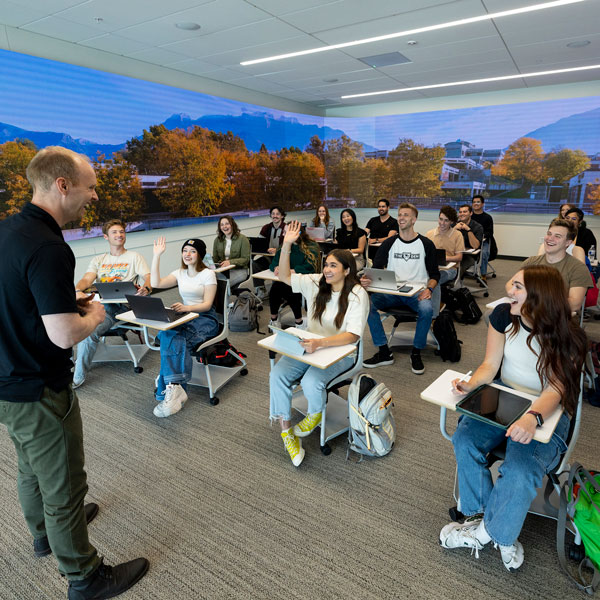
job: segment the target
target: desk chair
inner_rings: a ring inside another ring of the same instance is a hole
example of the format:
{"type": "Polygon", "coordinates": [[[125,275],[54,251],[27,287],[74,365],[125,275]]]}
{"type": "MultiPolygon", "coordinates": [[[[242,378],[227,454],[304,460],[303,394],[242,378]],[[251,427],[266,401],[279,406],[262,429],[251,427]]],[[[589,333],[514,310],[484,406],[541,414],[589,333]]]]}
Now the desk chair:
{"type": "Polygon", "coordinates": [[[132,362],[134,373],[143,373],[143,367],[139,366],[139,362],[150,349],[141,339],[141,333],[144,328],[133,325],[124,326],[123,322],[117,321],[100,339],[92,363],[107,362],[132,362]],[[136,332],[140,343],[131,344],[127,336],[129,331],[136,332]],[[106,338],[119,338],[125,343],[121,344],[108,344],[106,338]]]}
{"type": "MultiPolygon", "coordinates": [[[[387,308],[382,314],[382,322],[387,318],[393,318],[394,322],[388,338],[388,346],[392,351],[393,345],[394,337],[400,324],[405,323],[416,323],[417,319],[417,313],[407,306],[397,306],[399,307],[387,308]]],[[[401,332],[404,334],[400,340],[398,340],[394,347],[401,346],[412,346],[414,331],[410,331],[406,330],[401,332]]],[[[427,338],[427,344],[434,346],[439,351],[439,344],[430,327],[427,338]]]]}
{"type": "Polygon", "coordinates": [[[464,280],[464,276],[468,276],[474,278],[478,284],[480,288],[469,288],[472,294],[482,292],[484,297],[488,297],[489,294],[487,282],[482,279],[481,274],[481,266],[483,255],[484,254],[480,251],[477,256],[475,264],[468,267],[462,272],[459,269],[459,274],[456,281],[464,280]]]}
{"type": "Polygon", "coordinates": [[[215,309],[222,317],[222,323],[216,336],[200,344],[191,353],[196,359],[193,364],[191,378],[187,385],[195,385],[208,388],[210,405],[215,405],[219,404],[219,398],[214,394],[238,373],[243,376],[248,374],[245,358],[230,349],[230,353],[237,358],[239,364],[233,367],[228,367],[206,364],[206,350],[211,346],[226,339],[229,333],[228,324],[229,284],[227,280],[217,279],[217,289],[214,304],[215,309]]]}

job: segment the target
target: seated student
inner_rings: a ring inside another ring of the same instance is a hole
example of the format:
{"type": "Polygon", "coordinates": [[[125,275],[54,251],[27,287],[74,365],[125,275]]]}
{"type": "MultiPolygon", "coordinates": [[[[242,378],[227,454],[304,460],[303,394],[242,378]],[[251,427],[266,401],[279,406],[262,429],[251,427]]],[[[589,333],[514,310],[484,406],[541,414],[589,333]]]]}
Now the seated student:
{"type": "Polygon", "coordinates": [[[568,220],[556,218],[550,224],[544,240],[544,253],[527,259],[522,263],[523,267],[531,265],[543,265],[552,267],[558,270],[562,276],[567,288],[569,303],[573,312],[579,311],[588,287],[592,285],[592,281],[589,271],[583,263],[567,253],[567,249],[575,236],[575,229],[572,223],[568,220]]]}
{"type": "Polygon", "coordinates": [[[160,236],[154,243],[154,252],[151,270],[151,279],[153,287],[168,288],[177,284],[182,301],[175,303],[170,307],[180,313],[193,312],[200,313],[199,317],[166,331],[159,332],[161,362],[156,391],[157,404],[153,412],[156,417],[167,417],[178,412],[188,399],[186,388],[192,372],[192,360],[191,351],[199,344],[216,335],[219,329],[219,317],[213,306],[217,285],[215,273],[204,265],[203,259],[206,254],[206,245],[200,238],[187,239],[182,246],[181,267],[163,278],[160,274],[160,256],[166,251],[166,239],[160,236]]]}
{"type": "Polygon", "coordinates": [[[597,244],[595,236],[590,229],[588,229],[584,220],[584,213],[578,208],[573,207],[567,210],[565,217],[565,219],[572,221],[576,229],[575,245],[582,248],[586,256],[593,245],[597,252],[597,244]]]}
{"type": "Polygon", "coordinates": [[[518,538],[531,503],[546,474],[556,467],[566,447],[570,416],[574,416],[579,390],[580,372],[587,348],[586,335],[572,319],[564,282],[556,270],[546,266],[529,266],[519,271],[506,285],[511,303],[498,305],[491,314],[484,361],[468,382],[455,379],[453,385],[455,392],[461,394],[493,381],[500,367],[502,384],[537,396],[528,412],[511,425],[506,431],[468,416],[461,417],[452,439],[456,458],[461,512],[468,516],[463,524],[453,522],[443,527],[440,533],[440,543],[445,548],[472,548],[477,558],[480,550],[491,541],[499,548],[505,568],[514,572],[524,561],[523,548],[518,538]],[[543,443],[532,440],[536,430],[559,406],[565,409],[549,443],[543,443]],[[505,459],[494,484],[486,462],[487,454],[506,440],[505,459]]]}
{"type": "Polygon", "coordinates": [[[368,236],[368,242],[369,246],[368,253],[368,258],[373,260],[378,250],[378,246],[388,238],[395,236],[398,232],[398,225],[396,220],[389,213],[390,202],[386,199],[382,197],[377,204],[378,216],[370,218],[364,229],[368,236]]]}
{"type": "MultiPolygon", "coordinates": [[[[320,272],[320,249],[317,243],[313,242],[303,230],[298,234],[291,245],[291,251],[289,262],[292,273],[308,274],[320,272]]],[[[302,315],[302,294],[294,293],[291,287],[280,281],[275,281],[271,287],[269,301],[271,317],[269,324],[279,326],[278,312],[284,300],[287,301],[294,315],[296,327],[304,327],[304,321],[302,315]]],[[[279,264],[282,249],[280,248],[275,255],[269,269],[279,276],[279,264]]]]}
{"type": "MultiPolygon", "coordinates": [[[[459,207],[458,216],[458,222],[454,228],[463,235],[464,245],[466,250],[471,249],[478,250],[481,246],[483,241],[484,235],[483,227],[472,218],[473,210],[470,205],[466,204],[459,207]]],[[[460,265],[460,277],[469,268],[477,262],[476,258],[466,253],[460,265]]]]}
{"type": "Polygon", "coordinates": [[[248,238],[241,233],[234,219],[229,215],[225,215],[219,219],[217,230],[217,236],[213,243],[213,252],[212,257],[217,267],[224,267],[232,264],[236,267],[226,272],[230,282],[230,289],[248,278],[248,269],[250,258],[250,246],[248,238]]]}
{"type": "MultiPolygon", "coordinates": [[[[440,277],[434,244],[427,238],[415,232],[414,228],[418,215],[417,207],[409,203],[401,203],[398,209],[399,234],[383,242],[375,257],[372,267],[394,271],[397,280],[425,286],[422,291],[412,296],[403,296],[381,293],[371,294],[371,304],[368,323],[374,345],[378,347],[378,353],[363,362],[365,369],[394,364],[394,358],[387,344],[387,340],[378,310],[406,305],[418,314],[411,356],[411,371],[416,374],[421,374],[425,371],[420,352],[425,347],[433,315],[432,293],[437,285],[440,277]]],[[[371,280],[363,276],[360,282],[365,287],[370,287],[371,280]]]]}
{"type": "Polygon", "coordinates": [[[567,213],[570,209],[575,208],[575,206],[571,204],[567,203],[565,203],[560,205],[558,216],[560,218],[565,218],[567,213]]]}
{"type": "Polygon", "coordinates": [[[487,267],[489,259],[491,242],[493,237],[494,229],[493,217],[488,213],[483,210],[485,201],[484,197],[480,193],[472,197],[472,219],[481,225],[483,229],[484,237],[481,246],[481,252],[482,254],[480,270],[483,281],[487,281],[487,267]]]}
{"type": "Polygon", "coordinates": [[[342,227],[338,228],[336,234],[336,240],[339,248],[348,250],[354,254],[358,254],[355,257],[357,268],[359,271],[363,269],[365,265],[366,232],[358,227],[355,212],[351,209],[344,209],[341,214],[342,227]]]}
{"type": "MultiPolygon", "coordinates": [[[[326,337],[318,339],[307,339],[301,342],[307,353],[311,353],[321,348],[357,343],[362,336],[368,312],[369,300],[358,279],[355,262],[350,251],[334,249],[326,258],[322,274],[297,274],[290,269],[290,255],[294,244],[301,234],[299,222],[291,222],[284,238],[279,267],[279,276],[283,285],[291,286],[293,291],[304,296],[308,309],[308,330],[326,337]]],[[[325,393],[327,383],[340,374],[352,368],[355,358],[351,356],[346,357],[325,369],[321,369],[283,355],[272,370],[270,376],[270,418],[280,420],[284,445],[294,465],[299,467],[305,455],[300,438],[307,436],[321,423],[322,410],[326,400],[325,393]],[[297,425],[291,428],[292,385],[299,380],[308,404],[307,416],[297,425]]]]}
{"type": "Polygon", "coordinates": [[[315,216],[311,223],[312,227],[325,229],[324,237],[324,241],[333,241],[335,233],[335,221],[330,217],[328,209],[326,206],[322,205],[317,208],[315,216]]]}
{"type": "MultiPolygon", "coordinates": [[[[281,245],[285,231],[285,219],[286,213],[280,206],[273,206],[270,210],[270,214],[271,222],[264,225],[261,229],[258,237],[269,239],[269,244],[268,251],[273,256],[281,245]]],[[[268,269],[270,264],[270,258],[266,257],[260,257],[253,260],[253,272],[256,273],[262,270],[268,269]]]]}
{"type": "MultiPolygon", "coordinates": [[[[102,230],[104,239],[109,243],[109,252],[93,257],[86,272],[76,285],[77,298],[86,298],[84,290],[90,287],[95,281],[104,282],[115,282],[119,281],[132,282],[140,287],[135,295],[146,295],[151,292],[150,281],[150,271],[145,260],[139,253],[125,249],[126,236],[125,223],[119,219],[113,219],[103,225],[102,230]]],[[[77,345],[77,355],[72,386],[74,390],[84,383],[86,376],[90,369],[101,337],[107,333],[117,322],[116,315],[128,311],[127,305],[121,304],[105,304],[106,319],[97,327],[93,333],[77,345]]]]}
{"type": "MultiPolygon", "coordinates": [[[[572,256],[584,264],[586,264],[586,257],[585,253],[582,248],[575,245],[574,240],[572,240],[566,250],[567,254],[572,256]]],[[[538,248],[538,255],[545,254],[545,245],[543,241],[538,248]]]]}
{"type": "MultiPolygon", "coordinates": [[[[454,228],[457,220],[457,214],[454,208],[448,205],[441,207],[438,220],[438,227],[430,230],[426,233],[426,237],[432,241],[437,249],[442,249],[446,251],[446,260],[449,262],[456,262],[459,266],[463,258],[464,242],[462,234],[454,228]]],[[[439,284],[434,289],[433,296],[434,316],[438,314],[441,298],[441,293],[440,286],[455,279],[458,272],[458,268],[440,270],[440,277],[439,284]]]]}

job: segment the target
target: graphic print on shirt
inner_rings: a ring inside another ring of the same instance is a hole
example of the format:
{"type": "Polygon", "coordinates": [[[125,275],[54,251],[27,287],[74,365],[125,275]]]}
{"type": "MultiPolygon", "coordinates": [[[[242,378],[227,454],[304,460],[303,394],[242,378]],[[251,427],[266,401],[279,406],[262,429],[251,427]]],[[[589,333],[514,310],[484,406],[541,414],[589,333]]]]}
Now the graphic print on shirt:
{"type": "Polygon", "coordinates": [[[394,252],[394,259],[407,261],[412,260],[420,260],[421,256],[421,254],[419,253],[403,252],[394,252]]]}
{"type": "Polygon", "coordinates": [[[126,275],[129,269],[129,263],[102,263],[98,272],[98,279],[102,282],[113,282],[122,281],[126,275]]]}

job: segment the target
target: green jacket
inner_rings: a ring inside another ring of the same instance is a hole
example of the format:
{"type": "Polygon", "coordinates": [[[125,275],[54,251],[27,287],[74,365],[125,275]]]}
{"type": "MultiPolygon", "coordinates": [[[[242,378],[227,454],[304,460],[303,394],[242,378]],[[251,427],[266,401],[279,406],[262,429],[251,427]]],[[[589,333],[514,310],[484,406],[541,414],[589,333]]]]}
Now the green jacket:
{"type": "MultiPolygon", "coordinates": [[[[308,249],[315,258],[315,262],[318,266],[318,270],[315,270],[312,264],[305,257],[298,244],[292,243],[290,255],[290,269],[293,269],[296,273],[305,274],[320,272],[320,248],[315,242],[310,242],[308,245],[308,249]]],[[[281,249],[278,249],[274,256],[269,269],[273,272],[279,263],[281,249]]]]}
{"type": "MultiPolygon", "coordinates": [[[[232,237],[229,261],[237,267],[247,268],[250,260],[250,244],[248,238],[242,234],[232,237]]],[[[225,253],[226,238],[220,239],[217,236],[214,240],[212,258],[215,263],[219,263],[226,260],[225,253]]]]}

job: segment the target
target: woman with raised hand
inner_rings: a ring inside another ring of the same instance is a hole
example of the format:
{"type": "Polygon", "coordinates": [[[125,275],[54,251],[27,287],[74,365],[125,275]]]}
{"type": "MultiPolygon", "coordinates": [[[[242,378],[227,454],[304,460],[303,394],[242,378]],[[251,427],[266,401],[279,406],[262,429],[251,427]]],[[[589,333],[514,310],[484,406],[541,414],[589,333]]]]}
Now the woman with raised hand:
{"type": "Polygon", "coordinates": [[[250,260],[250,244],[248,238],[240,232],[238,225],[230,215],[225,215],[218,220],[217,235],[213,243],[213,252],[212,257],[217,267],[225,267],[234,264],[234,268],[228,271],[228,277],[231,289],[248,278],[248,268],[250,260]]]}
{"type": "Polygon", "coordinates": [[[335,233],[335,222],[330,216],[328,209],[325,205],[320,205],[316,210],[315,216],[312,221],[312,227],[321,228],[325,229],[324,238],[325,241],[333,241],[335,233]]]}
{"type": "Polygon", "coordinates": [[[167,417],[181,410],[187,399],[186,387],[192,372],[192,350],[199,344],[216,335],[219,329],[219,319],[217,313],[213,307],[217,286],[215,273],[204,265],[203,260],[206,254],[206,245],[201,239],[193,238],[186,240],[183,244],[181,252],[181,267],[173,271],[165,277],[160,277],[160,257],[166,250],[166,237],[159,237],[154,243],[151,271],[151,283],[154,288],[168,288],[177,285],[182,302],[176,302],[170,307],[179,313],[195,312],[200,313],[198,317],[169,330],[159,332],[161,364],[157,382],[156,399],[158,403],[154,410],[154,415],[158,417],[167,417]]]}
{"type": "Polygon", "coordinates": [[[336,240],[340,249],[346,249],[355,255],[356,264],[359,271],[365,267],[365,262],[366,232],[358,227],[355,212],[351,209],[344,209],[341,213],[342,227],[338,228],[336,234],[336,240]]]}
{"type": "Polygon", "coordinates": [[[452,522],[440,531],[440,544],[446,548],[470,548],[477,554],[489,542],[500,548],[503,564],[510,571],[516,571],[524,561],[524,552],[518,537],[537,488],[541,487],[544,476],[557,466],[565,450],[570,421],[576,412],[579,390],[580,374],[587,347],[586,334],[572,318],[565,285],[558,270],[547,266],[527,266],[515,274],[506,287],[510,302],[496,307],[490,315],[485,359],[468,382],[456,379],[452,382],[455,393],[464,394],[492,381],[501,367],[501,384],[536,396],[528,412],[513,423],[506,431],[468,416],[461,417],[452,439],[456,458],[461,512],[468,517],[463,524],[452,522]],[[543,444],[533,439],[536,430],[560,406],[564,410],[550,441],[543,444]],[[495,484],[487,465],[487,454],[506,440],[505,458],[495,484]]]}
{"type": "MultiPolygon", "coordinates": [[[[325,336],[317,339],[306,339],[301,342],[307,353],[323,348],[357,343],[362,336],[369,310],[369,299],[357,276],[356,265],[351,253],[346,250],[333,250],[326,258],[322,274],[303,274],[293,273],[290,267],[290,256],[293,245],[301,235],[300,223],[296,221],[289,224],[282,246],[279,267],[279,277],[282,283],[291,287],[292,291],[299,293],[307,300],[308,331],[325,336]]],[[[321,422],[321,416],[326,397],[326,385],[338,375],[350,369],[356,359],[353,355],[344,358],[325,369],[321,369],[283,355],[272,370],[270,376],[270,419],[280,421],[282,439],[294,466],[300,466],[305,454],[300,438],[310,434],[321,422]],[[308,403],[307,416],[292,428],[291,421],[292,385],[299,380],[308,403]]]]}

